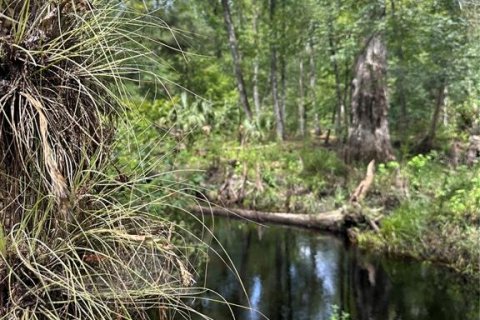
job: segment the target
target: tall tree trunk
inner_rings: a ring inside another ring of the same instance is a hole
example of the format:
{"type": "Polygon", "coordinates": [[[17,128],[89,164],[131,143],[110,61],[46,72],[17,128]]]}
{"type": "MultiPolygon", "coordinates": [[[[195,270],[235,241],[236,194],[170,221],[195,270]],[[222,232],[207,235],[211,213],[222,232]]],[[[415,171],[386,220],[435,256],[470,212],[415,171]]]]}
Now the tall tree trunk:
{"type": "Polygon", "coordinates": [[[277,54],[275,48],[273,44],[271,55],[271,77],[272,87],[273,105],[275,116],[276,124],[276,128],[277,138],[282,141],[284,140],[285,136],[284,127],[279,98],[278,91],[277,68],[277,54]]]}
{"type": "Polygon", "coordinates": [[[283,54],[280,62],[280,69],[281,67],[280,76],[281,80],[280,81],[281,86],[280,89],[280,107],[282,119],[282,121],[285,125],[286,119],[286,63],[283,54]]]}
{"type": "Polygon", "coordinates": [[[314,115],[314,134],[317,136],[321,136],[322,133],[321,130],[320,122],[318,113],[317,111],[314,115]]]}
{"type": "Polygon", "coordinates": [[[275,0],[270,0],[270,9],[271,31],[272,35],[271,40],[271,80],[273,101],[273,105],[275,116],[276,124],[276,128],[277,138],[281,141],[285,140],[285,135],[283,119],[281,112],[281,110],[278,93],[277,65],[277,61],[276,38],[275,12],[275,0]]]}
{"type": "MultiPolygon", "coordinates": [[[[309,56],[310,70],[310,83],[309,85],[310,89],[310,93],[312,104],[312,110],[316,110],[316,69],[314,50],[313,39],[310,37],[308,44],[307,51],[309,56]]],[[[321,130],[320,123],[318,119],[318,113],[315,113],[315,134],[317,135],[321,135],[321,130]]]]}
{"type": "Polygon", "coordinates": [[[248,100],[247,92],[243,76],[241,65],[241,60],[240,56],[234,27],[231,15],[229,4],[229,0],[221,0],[222,2],[224,14],[224,18],[229,38],[229,43],[232,55],[234,66],[236,81],[242,107],[249,120],[253,119],[252,118],[252,114],[248,100]]]}
{"type": "Polygon", "coordinates": [[[449,123],[448,106],[448,88],[446,87],[445,89],[443,102],[442,105],[443,105],[442,109],[443,117],[443,123],[444,127],[447,127],[449,123]]]}
{"type": "MultiPolygon", "coordinates": [[[[343,101],[342,93],[341,88],[341,82],[338,65],[336,57],[336,45],[334,39],[333,23],[330,19],[328,26],[328,32],[329,48],[331,59],[333,72],[335,77],[336,103],[332,111],[332,124],[335,124],[335,134],[337,138],[341,136],[341,128],[343,101]]],[[[326,136],[325,140],[325,144],[329,144],[330,135],[331,129],[329,129],[326,136]]]]}
{"type": "Polygon", "coordinates": [[[392,15],[394,24],[394,34],[397,41],[396,50],[396,54],[398,58],[399,67],[398,68],[398,77],[396,83],[396,92],[398,95],[398,100],[400,107],[399,130],[404,140],[407,133],[407,128],[408,118],[406,96],[405,89],[404,58],[403,41],[402,43],[403,36],[400,27],[400,23],[396,13],[395,0],[391,0],[392,15]]]}
{"type": "MultiPolygon", "coordinates": [[[[281,39],[279,39],[279,43],[281,43],[280,60],[280,105],[282,120],[285,126],[286,120],[286,65],[286,61],[285,57],[286,53],[286,43],[285,39],[286,27],[286,19],[281,19],[282,23],[281,39]]],[[[282,10],[280,11],[282,16],[285,16],[285,1],[281,1],[281,5],[282,10]]]]}
{"type": "Polygon", "coordinates": [[[347,106],[351,106],[351,98],[353,90],[352,89],[352,77],[350,64],[349,59],[346,59],[345,62],[344,85],[342,104],[341,109],[342,117],[344,120],[344,124],[345,128],[343,130],[342,135],[342,139],[343,143],[346,143],[348,138],[348,128],[351,121],[350,118],[351,114],[350,110],[347,110],[347,106]]]}
{"type": "Polygon", "coordinates": [[[342,115],[342,105],[343,101],[342,97],[341,86],[340,73],[337,61],[336,54],[337,53],[336,44],[334,38],[334,32],[332,22],[329,25],[329,43],[332,66],[335,78],[335,87],[337,100],[336,107],[336,112],[333,113],[337,115],[334,116],[335,122],[335,133],[337,137],[340,135],[342,115]]]}
{"type": "Polygon", "coordinates": [[[260,112],[260,98],[258,84],[259,67],[258,40],[259,36],[258,27],[258,19],[259,15],[258,11],[257,2],[258,1],[254,0],[253,4],[254,8],[253,24],[254,34],[255,53],[253,73],[253,96],[256,115],[258,116],[260,112]]]}
{"type": "Polygon", "coordinates": [[[305,108],[304,77],[304,65],[303,60],[304,59],[300,58],[299,71],[300,71],[299,78],[299,100],[298,109],[299,115],[298,113],[299,119],[299,132],[301,137],[305,137],[305,123],[306,125],[305,108]]]}
{"type": "Polygon", "coordinates": [[[254,65],[253,84],[253,94],[255,110],[257,116],[257,118],[260,113],[261,107],[259,91],[258,85],[259,65],[259,60],[257,55],[255,58],[254,65]]]}
{"type": "Polygon", "coordinates": [[[434,112],[432,118],[430,129],[428,134],[429,144],[432,145],[434,140],[436,136],[436,131],[438,124],[440,116],[440,113],[442,109],[445,99],[446,92],[446,88],[445,81],[444,83],[443,81],[438,90],[435,106],[434,112]]]}
{"type": "Polygon", "coordinates": [[[436,96],[435,100],[435,104],[430,126],[429,130],[427,134],[416,147],[414,151],[417,153],[427,153],[433,149],[434,142],[436,135],[437,128],[440,117],[441,111],[445,101],[446,93],[446,83],[444,79],[440,83],[436,96]]]}
{"type": "Polygon", "coordinates": [[[388,109],[387,90],[386,67],[387,62],[386,57],[386,49],[383,38],[381,33],[374,33],[367,41],[365,48],[359,57],[356,63],[353,93],[351,102],[352,122],[349,129],[348,147],[346,155],[347,161],[356,160],[368,161],[375,159],[382,162],[394,159],[390,138],[388,122],[388,109]]]}

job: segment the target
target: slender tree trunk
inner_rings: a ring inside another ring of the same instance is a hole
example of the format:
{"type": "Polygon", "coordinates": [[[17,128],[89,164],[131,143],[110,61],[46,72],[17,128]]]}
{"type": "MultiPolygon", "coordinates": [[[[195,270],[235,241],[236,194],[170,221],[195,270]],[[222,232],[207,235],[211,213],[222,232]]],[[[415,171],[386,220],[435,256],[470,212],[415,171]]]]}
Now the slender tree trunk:
{"type": "Polygon", "coordinates": [[[403,41],[402,43],[403,36],[400,28],[400,24],[396,12],[395,4],[395,0],[391,0],[392,15],[394,24],[394,34],[397,40],[396,53],[398,60],[399,67],[398,70],[398,77],[396,83],[396,92],[398,95],[398,100],[400,107],[399,130],[403,138],[405,138],[407,133],[408,114],[407,107],[406,95],[405,90],[404,58],[403,41]]]}
{"type": "MultiPolygon", "coordinates": [[[[286,43],[285,39],[286,25],[286,19],[281,19],[282,25],[281,39],[278,40],[281,44],[280,59],[280,101],[281,105],[280,106],[283,124],[285,125],[286,121],[286,61],[285,57],[286,53],[286,43]]],[[[285,17],[285,1],[281,1],[281,15],[285,17]]]]}
{"type": "Polygon", "coordinates": [[[350,124],[350,120],[351,112],[347,111],[347,106],[351,105],[351,101],[349,101],[349,97],[351,99],[352,92],[352,87],[351,70],[350,63],[348,59],[346,59],[345,64],[344,85],[344,89],[341,109],[342,117],[344,120],[344,126],[342,134],[342,139],[345,144],[348,138],[348,128],[350,124]]]}
{"type": "Polygon", "coordinates": [[[224,18],[229,38],[229,43],[232,55],[234,66],[236,81],[242,107],[249,120],[253,119],[252,118],[252,114],[248,100],[248,97],[241,66],[241,60],[234,28],[229,5],[229,0],[221,0],[222,2],[224,14],[224,18]]]}
{"type": "MultiPolygon", "coordinates": [[[[334,39],[334,35],[333,24],[330,19],[328,28],[329,30],[328,35],[330,56],[331,56],[332,67],[335,78],[336,103],[332,111],[332,124],[335,124],[335,134],[337,138],[341,135],[342,108],[343,107],[342,102],[343,96],[342,98],[341,83],[339,69],[336,57],[336,45],[334,39]]],[[[328,146],[330,137],[331,129],[328,129],[327,134],[325,140],[325,144],[328,146]]]]}
{"type": "Polygon", "coordinates": [[[336,56],[337,51],[336,46],[334,39],[334,32],[332,22],[329,25],[329,44],[332,66],[335,78],[335,87],[337,100],[336,107],[336,111],[333,112],[335,121],[335,133],[337,137],[341,134],[341,130],[342,110],[342,103],[343,103],[341,87],[340,73],[336,56]]]}
{"type": "Polygon", "coordinates": [[[344,67],[345,71],[343,75],[343,81],[342,104],[340,110],[340,116],[343,120],[343,125],[341,128],[341,138],[343,143],[347,143],[348,135],[348,128],[350,124],[351,120],[351,113],[347,106],[350,106],[350,101],[353,93],[351,65],[350,61],[346,58],[344,67]]]}
{"type": "Polygon", "coordinates": [[[281,105],[280,109],[281,111],[282,121],[285,125],[286,119],[286,63],[284,58],[282,54],[281,62],[280,63],[281,67],[280,77],[281,79],[280,84],[281,82],[280,93],[280,101],[281,105]]]}
{"type": "Polygon", "coordinates": [[[355,78],[353,82],[353,91],[351,108],[352,116],[352,122],[349,130],[348,147],[346,155],[347,161],[356,160],[368,161],[375,159],[382,162],[394,159],[390,138],[388,122],[388,109],[387,90],[386,67],[387,63],[386,56],[386,49],[383,38],[382,33],[374,33],[367,41],[365,49],[358,58],[355,70],[355,78]]]}
{"type": "Polygon", "coordinates": [[[443,123],[444,127],[447,127],[449,123],[448,110],[448,88],[445,88],[445,96],[444,98],[442,111],[443,115],[443,123]]]}
{"type": "Polygon", "coordinates": [[[253,96],[256,115],[258,116],[260,112],[260,98],[258,84],[259,67],[258,40],[259,36],[258,29],[258,18],[259,14],[256,0],[254,0],[253,4],[254,8],[253,24],[254,34],[255,52],[253,76],[253,96]]]}
{"type": "Polygon", "coordinates": [[[441,111],[445,101],[446,91],[446,84],[445,80],[442,80],[437,92],[435,100],[435,104],[430,126],[428,133],[420,142],[415,149],[415,153],[426,153],[432,150],[434,142],[436,135],[437,128],[440,117],[441,111]]]}
{"type": "Polygon", "coordinates": [[[277,65],[277,53],[275,40],[276,38],[275,11],[275,0],[270,0],[270,8],[271,30],[272,35],[271,44],[271,80],[273,101],[273,105],[276,123],[276,128],[277,138],[281,141],[285,140],[285,135],[283,119],[281,111],[280,103],[278,93],[277,65]]]}
{"type": "Polygon", "coordinates": [[[304,59],[300,58],[299,71],[300,69],[299,82],[299,100],[298,109],[299,115],[298,113],[299,119],[299,132],[301,137],[305,137],[305,119],[305,100],[304,95],[305,97],[304,88],[304,65],[303,60],[304,59]]]}
{"type": "Polygon", "coordinates": [[[272,87],[273,105],[275,116],[276,124],[276,128],[277,138],[282,141],[283,141],[285,137],[283,119],[280,104],[278,92],[277,67],[277,58],[276,49],[272,46],[271,59],[271,77],[272,87]]]}
{"type": "MultiPolygon", "coordinates": [[[[310,70],[310,83],[309,85],[310,89],[310,93],[312,104],[312,110],[316,110],[316,69],[313,40],[314,39],[310,38],[308,45],[307,51],[309,56],[310,70]]],[[[318,117],[318,113],[315,113],[315,134],[317,135],[321,135],[321,130],[320,123],[318,117]]]]}
{"type": "Polygon", "coordinates": [[[321,134],[321,129],[319,117],[318,113],[316,112],[314,115],[314,132],[316,136],[320,136],[321,134]]]}
{"type": "Polygon", "coordinates": [[[446,86],[444,81],[439,88],[437,94],[434,112],[432,118],[430,129],[428,134],[430,145],[432,145],[433,141],[435,138],[441,111],[444,104],[446,93],[446,86]]]}
{"type": "Polygon", "coordinates": [[[261,107],[259,91],[258,84],[259,64],[259,60],[257,55],[255,58],[254,65],[253,84],[253,96],[254,100],[255,110],[257,116],[257,118],[260,113],[261,107]]]}

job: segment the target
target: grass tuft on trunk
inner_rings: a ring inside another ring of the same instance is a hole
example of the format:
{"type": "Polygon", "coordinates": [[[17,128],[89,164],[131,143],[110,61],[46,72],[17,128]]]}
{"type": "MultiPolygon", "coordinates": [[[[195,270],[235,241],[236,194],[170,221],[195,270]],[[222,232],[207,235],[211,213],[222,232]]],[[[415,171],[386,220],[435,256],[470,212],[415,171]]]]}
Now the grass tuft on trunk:
{"type": "MultiPolygon", "coordinates": [[[[179,249],[174,225],[149,214],[148,206],[165,199],[147,201],[135,184],[108,177],[116,123],[124,117],[128,95],[126,83],[141,73],[137,60],[156,62],[156,58],[141,43],[148,40],[141,28],[168,28],[163,22],[153,19],[141,20],[115,1],[59,0],[0,0],[0,319],[147,319],[148,308],[160,308],[167,318],[169,312],[194,312],[181,301],[196,294],[200,290],[193,288],[193,268],[189,264],[184,245],[179,249]],[[129,197],[116,197],[129,189],[129,197]]],[[[159,76],[151,74],[151,78],[159,80],[159,76]]]]}

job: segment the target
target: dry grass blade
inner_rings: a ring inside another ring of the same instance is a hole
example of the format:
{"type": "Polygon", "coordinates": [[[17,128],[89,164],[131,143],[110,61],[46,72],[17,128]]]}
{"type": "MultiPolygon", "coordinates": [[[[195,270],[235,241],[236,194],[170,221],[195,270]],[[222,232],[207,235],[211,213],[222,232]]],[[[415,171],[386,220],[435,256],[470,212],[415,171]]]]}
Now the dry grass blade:
{"type": "Polygon", "coordinates": [[[154,307],[188,313],[193,312],[183,301],[203,291],[193,288],[193,270],[186,256],[175,242],[177,238],[172,225],[148,214],[148,197],[140,193],[123,204],[116,196],[125,186],[107,178],[104,173],[109,162],[115,125],[126,109],[124,103],[127,92],[124,82],[140,72],[136,60],[140,58],[155,61],[142,43],[147,38],[134,34],[141,22],[136,18],[129,18],[126,10],[115,1],[59,0],[0,0],[0,319],[147,319],[147,309],[154,307]]]}
{"type": "Polygon", "coordinates": [[[0,193],[3,199],[2,221],[7,229],[19,222],[25,208],[38,202],[35,198],[26,199],[24,195],[33,193],[31,189],[37,190],[36,194],[51,194],[56,198],[59,206],[64,208],[74,174],[89,166],[93,155],[107,149],[111,140],[115,118],[122,113],[121,99],[116,88],[120,88],[122,68],[128,67],[129,58],[122,53],[118,44],[121,36],[115,31],[114,10],[96,10],[86,1],[70,1],[6,0],[1,2],[0,14],[0,153],[1,161],[0,170],[1,178],[0,193]]]}

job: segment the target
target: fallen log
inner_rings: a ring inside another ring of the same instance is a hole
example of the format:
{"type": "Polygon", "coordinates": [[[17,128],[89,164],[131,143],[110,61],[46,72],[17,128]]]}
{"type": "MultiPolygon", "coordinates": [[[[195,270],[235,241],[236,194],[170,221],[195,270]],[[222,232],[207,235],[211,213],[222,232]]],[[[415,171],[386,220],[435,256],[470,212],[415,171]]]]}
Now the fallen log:
{"type": "Polygon", "coordinates": [[[263,223],[273,223],[321,230],[325,230],[335,232],[343,232],[345,228],[345,216],[343,209],[339,209],[331,211],[315,214],[280,213],[255,211],[254,210],[238,209],[229,209],[215,206],[211,207],[197,205],[191,207],[189,211],[195,214],[204,216],[213,215],[246,220],[263,223]]]}
{"type": "Polygon", "coordinates": [[[380,232],[376,221],[362,212],[361,202],[364,198],[369,190],[374,180],[374,174],[375,162],[373,159],[369,164],[367,168],[366,176],[360,183],[350,198],[347,205],[339,209],[313,214],[266,212],[234,208],[225,208],[215,205],[211,206],[199,205],[193,206],[189,208],[189,212],[197,215],[206,216],[210,215],[219,216],[263,223],[271,223],[308,228],[343,233],[349,228],[353,226],[367,225],[376,232],[380,232]]]}

